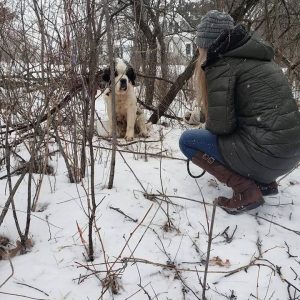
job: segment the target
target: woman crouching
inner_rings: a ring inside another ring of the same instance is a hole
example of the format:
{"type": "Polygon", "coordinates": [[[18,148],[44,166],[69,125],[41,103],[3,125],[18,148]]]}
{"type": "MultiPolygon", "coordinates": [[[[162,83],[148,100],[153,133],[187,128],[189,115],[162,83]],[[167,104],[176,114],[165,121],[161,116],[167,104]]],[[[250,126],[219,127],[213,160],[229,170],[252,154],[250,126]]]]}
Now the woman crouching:
{"type": "Polygon", "coordinates": [[[216,204],[231,214],[236,214],[253,209],[264,203],[263,196],[278,193],[276,178],[292,170],[300,160],[300,114],[287,80],[279,66],[273,61],[274,53],[273,48],[254,33],[248,31],[241,25],[234,26],[234,22],[230,15],[215,10],[209,12],[202,18],[197,30],[196,43],[198,47],[199,57],[196,68],[197,76],[197,95],[205,111],[206,119],[206,129],[196,129],[185,131],[180,138],[179,144],[181,150],[187,158],[233,189],[233,198],[218,197],[216,204]]]}

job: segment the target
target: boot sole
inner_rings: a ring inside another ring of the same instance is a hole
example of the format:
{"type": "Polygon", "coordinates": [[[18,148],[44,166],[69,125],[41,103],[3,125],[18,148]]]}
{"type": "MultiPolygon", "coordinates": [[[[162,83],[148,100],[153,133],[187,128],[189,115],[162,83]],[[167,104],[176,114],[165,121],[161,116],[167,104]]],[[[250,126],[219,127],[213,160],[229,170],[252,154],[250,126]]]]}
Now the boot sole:
{"type": "Polygon", "coordinates": [[[262,199],[261,201],[257,202],[241,207],[242,208],[230,209],[222,206],[218,206],[221,208],[229,214],[234,215],[241,214],[245,212],[256,208],[264,204],[264,200],[262,199]]]}

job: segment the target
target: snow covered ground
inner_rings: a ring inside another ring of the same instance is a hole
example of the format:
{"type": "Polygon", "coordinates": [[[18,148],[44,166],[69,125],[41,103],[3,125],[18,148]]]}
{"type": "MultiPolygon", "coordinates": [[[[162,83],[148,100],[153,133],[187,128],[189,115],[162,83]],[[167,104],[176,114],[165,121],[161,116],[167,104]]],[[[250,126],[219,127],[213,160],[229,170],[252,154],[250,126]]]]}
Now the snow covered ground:
{"type": "MultiPolygon", "coordinates": [[[[196,180],[188,175],[184,158],[178,147],[178,139],[184,129],[181,125],[174,128],[156,125],[151,128],[151,136],[146,140],[118,148],[124,152],[117,155],[116,172],[113,189],[107,189],[110,166],[110,152],[100,147],[109,147],[109,142],[95,138],[96,154],[96,200],[98,204],[96,215],[98,234],[94,234],[95,260],[92,264],[86,261],[85,243],[88,239],[86,214],[89,175],[81,184],[69,184],[63,159],[58,153],[49,161],[55,170],[55,176],[46,176],[43,181],[37,212],[33,212],[30,236],[35,244],[28,254],[12,257],[13,275],[0,290],[0,299],[47,299],[56,300],[67,299],[84,300],[108,299],[157,300],[202,299],[202,286],[210,222],[212,213],[212,202],[219,195],[230,195],[231,191],[208,174],[196,180]],[[103,288],[108,269],[119,277],[115,280],[117,295],[103,288]],[[79,233],[78,226],[82,232],[82,240],[79,233]]],[[[300,199],[300,168],[279,181],[280,194],[267,198],[264,206],[242,215],[232,216],[217,208],[215,217],[206,295],[207,299],[270,299],[274,300],[300,299],[300,199]]],[[[26,215],[27,176],[15,196],[19,219],[23,227],[26,215]]],[[[0,229],[0,235],[6,236],[14,243],[18,236],[10,211],[0,229]]],[[[4,259],[0,264],[0,286],[12,272],[10,262],[4,259]]],[[[2,207],[8,196],[8,191],[5,179],[0,181],[0,202],[2,207]]],[[[200,173],[196,166],[192,166],[192,173],[200,173]]],[[[13,182],[17,182],[18,176],[13,176],[13,182]]],[[[0,175],[6,174],[3,166],[0,175]]],[[[124,139],[118,142],[125,144],[124,139]]]]}

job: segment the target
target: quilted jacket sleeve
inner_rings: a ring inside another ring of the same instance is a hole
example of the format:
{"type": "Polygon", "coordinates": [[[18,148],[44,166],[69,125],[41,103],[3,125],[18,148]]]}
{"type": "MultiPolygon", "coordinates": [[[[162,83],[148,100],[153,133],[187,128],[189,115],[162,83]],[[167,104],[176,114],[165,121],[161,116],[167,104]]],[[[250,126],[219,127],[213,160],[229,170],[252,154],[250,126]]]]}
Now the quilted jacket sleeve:
{"type": "Polygon", "coordinates": [[[236,78],[229,64],[225,63],[212,66],[206,69],[206,73],[208,93],[208,109],[206,125],[206,129],[217,135],[224,135],[232,133],[235,130],[237,122],[235,112],[235,84],[236,78]]]}

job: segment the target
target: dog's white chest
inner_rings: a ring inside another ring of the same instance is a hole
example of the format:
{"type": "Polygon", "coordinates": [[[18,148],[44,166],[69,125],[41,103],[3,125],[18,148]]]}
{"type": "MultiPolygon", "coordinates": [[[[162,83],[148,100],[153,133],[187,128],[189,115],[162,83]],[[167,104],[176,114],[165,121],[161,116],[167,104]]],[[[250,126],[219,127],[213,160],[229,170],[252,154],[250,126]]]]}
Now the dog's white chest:
{"type": "Polygon", "coordinates": [[[133,104],[134,105],[128,98],[124,97],[117,97],[116,100],[115,105],[117,117],[118,115],[122,116],[127,114],[127,110],[132,108],[133,104]]]}

